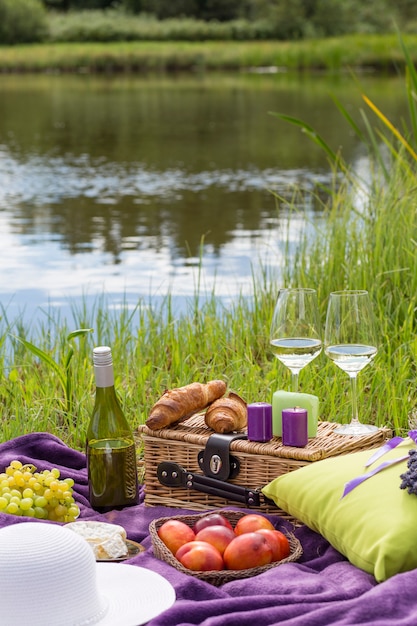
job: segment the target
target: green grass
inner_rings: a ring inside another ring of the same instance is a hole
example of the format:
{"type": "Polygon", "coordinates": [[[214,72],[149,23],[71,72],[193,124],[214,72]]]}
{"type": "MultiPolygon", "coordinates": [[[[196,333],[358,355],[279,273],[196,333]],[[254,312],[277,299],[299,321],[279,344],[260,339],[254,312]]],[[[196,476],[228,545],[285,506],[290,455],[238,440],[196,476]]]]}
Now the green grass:
{"type": "MultiPolygon", "coordinates": [[[[0,47],[0,72],[83,71],[100,72],[123,71],[165,71],[182,70],[186,71],[221,70],[236,70],[254,67],[266,67],[273,66],[289,70],[318,70],[339,71],[351,68],[371,68],[380,71],[393,71],[404,67],[404,59],[397,35],[354,35],[338,38],[304,40],[296,42],[262,41],[134,41],[99,43],[87,42],[64,42],[0,47]]],[[[417,38],[409,36],[403,36],[411,58],[417,61],[417,38]]]]}
{"type": "MultiPolygon", "coordinates": [[[[92,346],[108,342],[113,348],[117,389],[128,418],[134,428],[143,423],[152,405],[166,388],[219,377],[248,401],[270,401],[274,390],[289,387],[290,375],[271,355],[268,348],[268,332],[278,285],[265,276],[254,280],[253,298],[238,297],[229,310],[224,308],[214,294],[205,304],[200,304],[197,292],[182,315],[174,315],[170,297],[157,309],[141,301],[133,313],[127,309],[111,314],[100,298],[90,314],[82,304],[73,303],[73,327],[49,317],[31,333],[17,320],[7,320],[7,311],[3,311],[0,347],[0,363],[3,374],[0,380],[0,441],[30,432],[48,430],[74,447],[82,449],[94,393],[92,346]],[[72,413],[67,412],[62,382],[54,369],[12,336],[17,335],[35,344],[62,368],[68,356],[68,334],[77,328],[94,328],[94,334],[86,333],[71,340],[74,351],[71,362],[72,413]]],[[[285,262],[285,284],[318,288],[323,326],[328,295],[333,289],[364,288],[370,290],[379,325],[380,347],[374,363],[359,375],[360,415],[364,421],[391,426],[401,435],[407,431],[409,418],[417,403],[415,382],[417,357],[417,257],[416,180],[393,162],[390,180],[371,187],[365,200],[358,206],[358,189],[346,182],[334,189],[329,197],[326,222],[316,229],[315,237],[304,238],[295,257],[285,262]]],[[[321,354],[300,376],[300,390],[320,396],[320,418],[331,421],[348,421],[350,417],[349,379],[321,354]]],[[[296,197],[289,211],[299,211],[296,197]]]]}
{"type": "MultiPolygon", "coordinates": [[[[279,286],[266,273],[253,279],[253,298],[238,297],[231,307],[224,308],[214,292],[203,305],[197,288],[184,314],[176,315],[169,296],[159,308],[140,301],[133,312],[127,308],[111,313],[100,298],[91,311],[82,303],[73,303],[73,326],[47,314],[36,329],[26,327],[20,319],[8,320],[7,310],[1,311],[0,322],[0,441],[35,431],[50,431],[75,448],[83,449],[86,430],[93,403],[94,385],[92,362],[92,345],[109,344],[113,350],[117,386],[127,417],[134,428],[144,422],[151,407],[166,388],[220,377],[249,402],[271,400],[273,391],[289,387],[289,372],[270,355],[268,344],[269,327],[279,286]],[[94,334],[79,331],[93,327],[94,334]]],[[[370,292],[378,321],[380,344],[375,362],[359,374],[360,416],[363,421],[389,426],[398,434],[405,434],[411,423],[416,427],[417,405],[416,379],[417,360],[417,177],[415,170],[417,159],[417,73],[413,65],[413,51],[401,43],[405,58],[407,91],[412,128],[396,129],[378,108],[364,98],[370,110],[362,111],[366,131],[359,131],[342,103],[336,103],[342,115],[366,146],[374,167],[365,181],[349,169],[332,148],[305,123],[277,113],[280,118],[299,126],[307,136],[324,149],[334,169],[334,186],[317,194],[325,219],[313,224],[302,238],[294,256],[290,256],[288,245],[283,266],[283,285],[316,287],[318,293],[322,322],[324,326],[328,293],[342,289],[366,289],[370,292]]],[[[300,374],[300,390],[319,395],[321,420],[346,422],[350,420],[349,378],[321,355],[300,374]]],[[[291,201],[277,197],[277,205],[287,204],[289,219],[305,205],[302,189],[295,189],[291,201]]]]}

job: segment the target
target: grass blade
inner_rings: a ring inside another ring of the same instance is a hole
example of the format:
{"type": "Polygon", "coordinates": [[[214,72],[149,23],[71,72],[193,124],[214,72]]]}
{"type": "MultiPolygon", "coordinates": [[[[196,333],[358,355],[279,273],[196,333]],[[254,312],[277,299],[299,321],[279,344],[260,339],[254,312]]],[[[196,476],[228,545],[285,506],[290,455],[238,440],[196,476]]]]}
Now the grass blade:
{"type": "Polygon", "coordinates": [[[65,391],[66,387],[66,381],[61,368],[60,367],[49,354],[45,352],[41,349],[30,342],[18,336],[12,335],[13,337],[23,345],[31,352],[40,359],[57,374],[61,384],[65,391]]]}
{"type": "Polygon", "coordinates": [[[301,120],[288,115],[278,113],[270,112],[270,114],[294,125],[300,127],[302,131],[314,141],[317,145],[323,149],[330,158],[333,163],[340,166],[341,162],[340,156],[334,152],[321,136],[314,130],[314,128],[301,120]]]}
{"type": "Polygon", "coordinates": [[[394,135],[402,144],[417,163],[417,154],[408,142],[398,130],[370,99],[365,95],[362,96],[366,103],[374,112],[384,124],[394,135]]]}

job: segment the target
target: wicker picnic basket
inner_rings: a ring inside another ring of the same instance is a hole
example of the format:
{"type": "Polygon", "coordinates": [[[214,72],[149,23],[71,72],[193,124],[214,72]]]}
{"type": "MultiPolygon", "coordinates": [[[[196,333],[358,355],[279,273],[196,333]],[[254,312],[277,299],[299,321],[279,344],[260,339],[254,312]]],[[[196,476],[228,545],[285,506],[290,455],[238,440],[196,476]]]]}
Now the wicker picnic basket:
{"type": "MultiPolygon", "coordinates": [[[[285,530],[281,530],[288,538],[290,546],[290,555],[286,558],[276,562],[267,565],[241,570],[199,571],[193,571],[183,566],[174,556],[158,536],[158,530],[166,520],[176,519],[182,521],[192,528],[198,519],[208,514],[203,512],[202,514],[184,515],[173,517],[165,517],[154,520],[150,523],[149,530],[152,542],[154,554],[156,557],[166,562],[181,572],[198,578],[215,586],[219,586],[237,579],[247,578],[261,574],[266,571],[277,566],[295,561],[299,559],[303,552],[300,541],[293,534],[285,530]]],[[[238,520],[246,514],[242,511],[234,511],[225,509],[221,509],[215,512],[222,514],[234,527],[238,520]]]]}
{"type": "Polygon", "coordinates": [[[169,427],[154,431],[143,425],[138,428],[137,442],[143,449],[145,500],[147,506],[166,506],[200,511],[232,505],[286,516],[273,502],[264,498],[260,492],[261,488],[278,476],[325,458],[381,446],[393,434],[389,428],[382,428],[365,436],[357,437],[334,434],[338,424],[327,422],[319,422],[317,436],[308,440],[307,447],[299,448],[284,446],[281,438],[275,437],[269,442],[259,443],[248,441],[244,431],[232,439],[229,446],[230,456],[238,466],[238,470],[224,481],[215,481],[206,477],[199,460],[207,450],[214,432],[204,424],[204,414],[196,414],[185,420],[169,427]],[[168,484],[163,477],[165,469],[172,467],[185,480],[168,484]],[[211,482],[211,491],[204,488],[203,482],[211,482]],[[238,494],[243,489],[245,496],[238,494]],[[250,502],[251,494],[256,497],[250,502]]]}

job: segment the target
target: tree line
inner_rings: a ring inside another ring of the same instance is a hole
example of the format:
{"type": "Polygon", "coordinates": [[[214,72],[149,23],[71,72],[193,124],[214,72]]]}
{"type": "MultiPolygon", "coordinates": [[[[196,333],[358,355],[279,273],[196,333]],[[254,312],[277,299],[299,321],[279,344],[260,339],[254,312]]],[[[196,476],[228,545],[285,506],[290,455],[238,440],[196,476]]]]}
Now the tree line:
{"type": "Polygon", "coordinates": [[[328,0],[0,0],[0,43],[11,44],[48,39],[48,18],[51,14],[66,16],[88,12],[85,22],[93,22],[99,14],[124,15],[132,20],[153,18],[160,21],[183,20],[188,24],[193,21],[220,25],[235,24],[236,28],[229,31],[237,33],[230,38],[293,40],[337,36],[353,33],[387,33],[397,29],[409,33],[417,32],[417,2],[412,0],[328,0]]]}
{"type": "Polygon", "coordinates": [[[201,20],[216,20],[220,22],[242,19],[247,20],[271,20],[276,25],[282,24],[282,32],[286,34],[286,38],[313,36],[327,36],[343,34],[349,32],[380,32],[393,29],[393,24],[404,27],[417,22],[417,2],[412,0],[330,0],[42,0],[46,7],[63,11],[87,9],[107,9],[114,8],[121,9],[133,14],[150,14],[162,19],[185,17],[201,20]]]}

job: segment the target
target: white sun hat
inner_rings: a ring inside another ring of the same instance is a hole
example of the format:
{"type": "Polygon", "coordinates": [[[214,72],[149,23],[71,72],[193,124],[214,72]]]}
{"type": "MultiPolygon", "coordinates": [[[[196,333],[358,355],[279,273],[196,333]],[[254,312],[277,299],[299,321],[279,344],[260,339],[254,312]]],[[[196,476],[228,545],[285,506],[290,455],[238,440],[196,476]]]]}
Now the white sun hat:
{"type": "Polygon", "coordinates": [[[164,578],[151,570],[123,563],[96,563],[93,552],[85,539],[65,527],[44,522],[20,522],[0,529],[0,579],[1,601],[0,623],[9,626],[89,626],[140,626],[169,608],[175,601],[175,592],[171,584],[164,578]]]}

